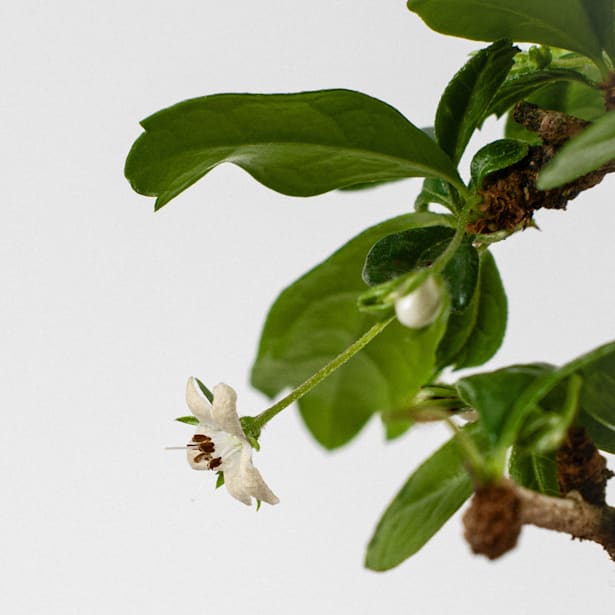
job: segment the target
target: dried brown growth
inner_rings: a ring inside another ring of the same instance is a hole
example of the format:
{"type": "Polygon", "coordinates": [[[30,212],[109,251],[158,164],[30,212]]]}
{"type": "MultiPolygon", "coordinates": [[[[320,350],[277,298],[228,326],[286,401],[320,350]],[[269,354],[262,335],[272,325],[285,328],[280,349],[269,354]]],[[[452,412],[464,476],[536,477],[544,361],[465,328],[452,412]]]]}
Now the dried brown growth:
{"type": "Polygon", "coordinates": [[[605,106],[607,111],[615,109],[615,72],[613,72],[606,81],[599,86],[603,92],[605,100],[605,106]]]}
{"type": "Polygon", "coordinates": [[[565,495],[572,491],[577,491],[588,503],[600,506],[605,505],[606,483],[614,474],[607,468],[606,460],[598,451],[584,428],[575,426],[570,428],[566,439],[557,453],[557,463],[558,483],[561,494],[565,495]]]}
{"type": "Polygon", "coordinates": [[[470,233],[486,234],[498,231],[513,231],[531,224],[534,212],[540,208],[565,209],[567,203],[584,191],[600,183],[607,173],[615,170],[615,165],[607,165],[561,187],[542,192],[536,188],[536,178],[543,166],[552,158],[563,143],[583,130],[589,124],[580,119],[559,112],[542,110],[535,105],[524,102],[517,104],[513,112],[513,120],[539,135],[544,143],[540,146],[530,147],[528,154],[525,158],[514,165],[487,177],[479,194],[482,198],[474,219],[468,224],[467,229],[470,233]]]}
{"type": "Polygon", "coordinates": [[[508,483],[500,483],[477,488],[470,505],[463,517],[465,530],[464,534],[474,553],[484,555],[490,559],[496,559],[516,546],[522,525],[520,501],[515,492],[508,483]]]}

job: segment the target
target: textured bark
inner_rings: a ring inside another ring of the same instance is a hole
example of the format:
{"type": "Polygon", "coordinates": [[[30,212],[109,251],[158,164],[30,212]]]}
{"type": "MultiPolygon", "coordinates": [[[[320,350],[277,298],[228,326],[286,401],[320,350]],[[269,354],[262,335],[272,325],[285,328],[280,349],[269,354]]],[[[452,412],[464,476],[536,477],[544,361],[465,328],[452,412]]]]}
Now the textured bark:
{"type": "Polygon", "coordinates": [[[615,562],[615,508],[606,505],[598,506],[587,503],[578,492],[571,492],[565,497],[550,497],[522,487],[506,478],[496,484],[477,489],[470,505],[464,516],[465,536],[474,552],[485,555],[491,559],[495,559],[514,547],[523,524],[530,524],[546,529],[566,533],[577,539],[594,541],[603,547],[615,562]]]}
{"type": "MultiPolygon", "coordinates": [[[[611,162],[563,186],[545,191],[538,190],[536,186],[537,175],[546,163],[550,161],[563,144],[572,137],[578,134],[587,126],[588,122],[559,112],[544,110],[530,103],[522,102],[516,105],[511,115],[516,122],[537,134],[542,138],[542,145],[530,147],[527,156],[516,164],[488,176],[478,194],[482,199],[466,228],[471,233],[486,234],[502,231],[512,231],[531,226],[534,212],[540,208],[565,209],[568,202],[584,191],[600,183],[607,173],[615,171],[615,162],[611,162]]],[[[615,85],[611,85],[612,94],[615,101],[615,85]]]]}

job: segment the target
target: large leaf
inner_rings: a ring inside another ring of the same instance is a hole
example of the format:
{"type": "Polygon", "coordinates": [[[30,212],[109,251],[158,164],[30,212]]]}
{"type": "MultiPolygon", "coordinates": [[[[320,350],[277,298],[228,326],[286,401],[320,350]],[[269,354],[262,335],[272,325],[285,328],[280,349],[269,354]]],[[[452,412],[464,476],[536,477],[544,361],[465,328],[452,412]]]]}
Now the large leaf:
{"type": "Polygon", "coordinates": [[[489,106],[494,95],[501,85],[513,64],[513,57],[518,51],[508,40],[497,42],[473,56],[449,83],[440,100],[436,114],[435,130],[438,143],[454,162],[458,162],[475,129],[479,126],[489,106]]]}
{"type": "Polygon", "coordinates": [[[493,41],[506,38],[518,42],[532,42],[576,51],[593,59],[598,62],[602,62],[600,41],[594,30],[593,24],[587,13],[584,0],[407,0],[408,8],[419,15],[431,28],[439,32],[474,40],[493,41]]]}
{"type": "Polygon", "coordinates": [[[507,320],[507,299],[495,261],[491,253],[486,251],[481,256],[481,264],[477,298],[478,302],[476,318],[463,346],[452,361],[457,369],[472,367],[484,364],[495,354],[501,345],[505,333],[507,320]]]}
{"type": "MultiPolygon", "coordinates": [[[[424,213],[404,215],[370,228],[356,237],[281,293],[271,308],[262,333],[258,354],[252,370],[253,385],[271,397],[288,387],[297,386],[354,342],[373,324],[374,320],[357,310],[356,300],[366,287],[361,277],[362,265],[369,248],[382,237],[398,230],[436,224],[446,224],[449,218],[441,215],[424,213]]],[[[317,440],[327,448],[339,447],[354,437],[374,412],[396,410],[403,407],[431,375],[435,360],[435,350],[444,330],[446,313],[430,327],[416,332],[393,323],[355,357],[300,400],[299,405],[303,418],[317,440]]]]}
{"type": "Polygon", "coordinates": [[[308,196],[367,182],[380,182],[409,177],[440,177],[458,186],[462,185],[454,165],[431,138],[387,104],[364,94],[347,90],[326,90],[292,94],[221,94],[188,100],[158,112],[141,122],[145,131],[134,144],[126,161],[125,173],[136,192],[155,197],[157,210],[221,163],[228,162],[238,165],[267,187],[287,195],[308,196]]]}
{"type": "Polygon", "coordinates": [[[611,111],[599,119],[577,136],[567,142],[555,156],[543,169],[538,177],[537,185],[540,190],[547,190],[568,183],[598,168],[604,164],[615,159],[615,111],[611,111]]]}
{"type": "MultiPolygon", "coordinates": [[[[422,548],[458,509],[472,493],[472,481],[465,467],[464,459],[454,437],[440,448],[433,455],[420,465],[397,494],[383,515],[368,546],[366,557],[366,567],[373,570],[382,571],[395,567],[422,548]]],[[[466,434],[478,439],[480,435],[476,425],[465,429],[466,434]]]]}

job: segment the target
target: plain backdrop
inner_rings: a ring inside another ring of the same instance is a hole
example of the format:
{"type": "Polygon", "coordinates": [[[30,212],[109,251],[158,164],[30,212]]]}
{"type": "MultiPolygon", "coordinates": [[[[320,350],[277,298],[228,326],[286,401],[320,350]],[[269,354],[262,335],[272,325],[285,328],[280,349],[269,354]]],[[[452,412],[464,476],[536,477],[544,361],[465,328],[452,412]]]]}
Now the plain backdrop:
{"type": "MultiPolygon", "coordinates": [[[[355,194],[334,193],[311,199],[293,199],[266,190],[237,168],[221,166],[155,215],[152,200],[133,193],[123,177],[123,162],[145,116],[185,98],[221,92],[287,92],[335,87],[354,88],[389,102],[419,126],[430,125],[441,90],[478,43],[441,37],[406,10],[404,1],[336,0],[289,1],[109,0],[105,2],[21,0],[0,6],[0,135],[2,194],[0,209],[0,400],[3,408],[0,435],[0,612],[13,615],[220,613],[281,614],[456,613],[460,614],[611,613],[615,590],[615,568],[599,547],[536,529],[525,529],[518,549],[494,564],[472,556],[463,540],[459,514],[415,557],[385,575],[363,569],[364,549],[380,513],[414,467],[449,435],[440,427],[424,427],[389,445],[375,419],[350,446],[329,454],[309,437],[293,407],[281,415],[265,430],[255,462],[282,502],[256,513],[213,487],[215,476],[190,470],[182,453],[163,449],[186,442],[192,430],[172,420],[185,413],[184,380],[193,373],[212,385],[223,380],[237,388],[242,414],[262,411],[268,401],[249,387],[248,375],[267,307],[282,288],[368,225],[410,210],[420,179],[355,194]]],[[[509,296],[510,318],[504,346],[488,367],[538,360],[561,363],[615,337],[612,253],[615,216],[612,178],[560,211],[538,215],[541,232],[529,230],[494,248],[509,296]]],[[[500,134],[491,122],[471,147],[500,134]]]]}

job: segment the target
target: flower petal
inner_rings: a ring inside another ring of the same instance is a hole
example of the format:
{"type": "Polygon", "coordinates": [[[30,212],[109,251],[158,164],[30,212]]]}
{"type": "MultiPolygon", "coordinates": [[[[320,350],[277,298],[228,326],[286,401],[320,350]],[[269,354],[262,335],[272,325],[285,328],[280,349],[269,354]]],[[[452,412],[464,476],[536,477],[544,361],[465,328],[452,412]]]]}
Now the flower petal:
{"type": "Polygon", "coordinates": [[[207,423],[213,423],[212,407],[208,400],[200,394],[196,380],[192,377],[190,377],[187,382],[186,391],[186,402],[192,414],[202,422],[207,423]]]}
{"type": "Polygon", "coordinates": [[[211,413],[215,424],[223,430],[245,441],[246,439],[240,423],[236,408],[237,395],[234,389],[228,385],[221,383],[215,386],[213,390],[214,399],[211,413]]]}
{"type": "Polygon", "coordinates": [[[247,443],[242,446],[241,454],[233,459],[233,463],[229,463],[226,467],[224,472],[225,484],[230,494],[237,499],[248,505],[251,505],[252,497],[268,503],[272,505],[276,504],[280,501],[273,493],[264,481],[259,471],[253,466],[251,456],[252,453],[250,445],[247,443]]]}

